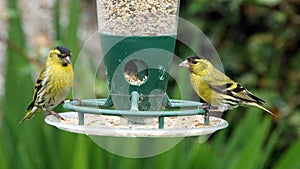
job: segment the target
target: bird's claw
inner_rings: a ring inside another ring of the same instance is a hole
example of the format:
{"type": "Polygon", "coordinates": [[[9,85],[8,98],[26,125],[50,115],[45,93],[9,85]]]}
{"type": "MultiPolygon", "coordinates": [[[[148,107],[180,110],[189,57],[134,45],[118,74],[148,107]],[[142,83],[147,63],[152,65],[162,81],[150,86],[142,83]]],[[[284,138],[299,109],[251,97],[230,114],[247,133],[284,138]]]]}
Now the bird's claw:
{"type": "Polygon", "coordinates": [[[64,121],[65,119],[57,113],[53,111],[49,110],[45,110],[43,111],[47,112],[57,118],[64,121]]]}
{"type": "Polygon", "coordinates": [[[77,98],[70,98],[72,99],[62,101],[61,104],[67,103],[72,101],[76,101],[79,102],[79,106],[83,106],[83,103],[81,99],[77,98]]]}
{"type": "Polygon", "coordinates": [[[83,106],[83,103],[81,99],[77,98],[73,98],[69,100],[73,101],[74,101],[74,100],[78,102],[79,102],[79,106],[83,106]]]}
{"type": "Polygon", "coordinates": [[[214,113],[219,113],[223,112],[222,109],[221,109],[217,106],[213,106],[207,103],[203,103],[200,107],[197,108],[201,108],[205,110],[204,119],[204,124],[207,126],[209,126],[209,120],[210,122],[209,118],[211,114],[214,115],[214,113]]]}
{"type": "Polygon", "coordinates": [[[213,113],[217,112],[221,112],[221,111],[218,106],[213,106],[207,103],[203,103],[202,105],[197,108],[202,108],[203,109],[207,112],[212,112],[213,113]]]}

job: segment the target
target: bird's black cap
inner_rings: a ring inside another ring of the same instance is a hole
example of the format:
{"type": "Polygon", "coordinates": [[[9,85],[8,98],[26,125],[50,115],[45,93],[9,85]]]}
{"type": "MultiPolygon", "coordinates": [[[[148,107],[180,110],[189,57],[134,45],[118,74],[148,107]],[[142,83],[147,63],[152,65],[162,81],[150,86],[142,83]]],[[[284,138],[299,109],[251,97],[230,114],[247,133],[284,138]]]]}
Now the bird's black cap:
{"type": "Polygon", "coordinates": [[[71,51],[67,48],[63,46],[58,46],[54,48],[58,50],[63,54],[64,54],[68,56],[71,56],[71,51]]]}
{"type": "Polygon", "coordinates": [[[203,59],[205,58],[201,55],[193,55],[186,58],[189,60],[202,59],[203,59]]]}

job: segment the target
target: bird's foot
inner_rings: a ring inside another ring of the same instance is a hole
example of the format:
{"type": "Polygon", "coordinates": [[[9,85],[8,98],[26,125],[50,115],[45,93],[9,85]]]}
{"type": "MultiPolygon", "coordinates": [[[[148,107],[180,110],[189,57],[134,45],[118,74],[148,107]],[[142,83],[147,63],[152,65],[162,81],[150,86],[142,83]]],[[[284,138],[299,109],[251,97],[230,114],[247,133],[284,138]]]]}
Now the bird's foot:
{"type": "Polygon", "coordinates": [[[218,117],[223,111],[224,110],[220,109],[221,108],[217,106],[213,106],[211,105],[206,103],[205,107],[204,108],[206,112],[205,111],[204,120],[205,125],[209,126],[209,122],[210,120],[209,121],[210,116],[214,116],[218,117]]]}
{"type": "Polygon", "coordinates": [[[211,106],[207,103],[202,103],[202,105],[197,107],[200,109],[205,109],[205,110],[209,108],[211,106]]]}
{"type": "Polygon", "coordinates": [[[83,106],[82,100],[78,98],[72,98],[68,100],[64,100],[60,103],[62,104],[67,103],[72,101],[76,101],[79,102],[79,106],[83,106]]]}
{"type": "Polygon", "coordinates": [[[50,114],[59,119],[64,121],[65,119],[62,117],[57,113],[53,111],[46,109],[44,109],[42,110],[50,114]]]}
{"type": "Polygon", "coordinates": [[[65,119],[62,117],[57,113],[53,111],[50,111],[50,115],[51,114],[57,118],[64,121],[65,119]]]}
{"type": "Polygon", "coordinates": [[[220,113],[226,111],[226,109],[225,109],[221,106],[222,107],[209,105],[204,109],[208,112],[213,113],[220,113]]]}
{"type": "Polygon", "coordinates": [[[213,106],[207,103],[204,103],[200,106],[197,107],[200,108],[205,109],[206,112],[213,112],[211,113],[220,112],[221,111],[218,106],[213,106]]]}
{"type": "Polygon", "coordinates": [[[218,107],[211,108],[213,107],[211,107],[204,110],[208,111],[206,112],[213,113],[220,113],[223,112],[219,109],[218,108],[218,107]]]}

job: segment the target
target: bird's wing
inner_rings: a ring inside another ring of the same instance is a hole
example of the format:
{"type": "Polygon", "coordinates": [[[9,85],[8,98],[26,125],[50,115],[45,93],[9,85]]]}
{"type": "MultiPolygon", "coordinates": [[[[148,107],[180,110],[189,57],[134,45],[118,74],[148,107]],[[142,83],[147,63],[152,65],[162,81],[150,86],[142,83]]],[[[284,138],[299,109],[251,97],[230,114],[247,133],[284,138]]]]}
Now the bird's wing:
{"type": "Polygon", "coordinates": [[[243,101],[250,102],[254,102],[260,104],[258,105],[262,105],[264,102],[265,101],[257,97],[250,92],[245,88],[239,84],[237,83],[232,82],[228,82],[221,85],[215,85],[210,83],[209,85],[211,89],[219,93],[225,94],[239,99],[243,101]]]}
{"type": "Polygon", "coordinates": [[[34,92],[33,96],[33,100],[27,108],[27,112],[28,111],[33,108],[34,105],[37,97],[37,95],[41,89],[42,88],[42,84],[45,72],[45,69],[43,69],[40,74],[35,84],[34,92]]]}

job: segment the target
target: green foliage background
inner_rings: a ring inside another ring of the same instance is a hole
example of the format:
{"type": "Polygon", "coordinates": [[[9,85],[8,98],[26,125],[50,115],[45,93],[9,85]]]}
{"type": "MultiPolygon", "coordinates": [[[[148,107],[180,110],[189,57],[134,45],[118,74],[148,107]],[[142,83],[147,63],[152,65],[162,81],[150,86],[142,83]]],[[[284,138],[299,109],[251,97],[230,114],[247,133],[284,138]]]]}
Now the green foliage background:
{"type": "MultiPolygon", "coordinates": [[[[284,0],[252,1],[224,0],[220,1],[200,0],[182,0],[180,16],[190,21],[202,30],[213,43],[219,54],[227,74],[241,83],[247,86],[247,88],[268,101],[267,106],[274,112],[279,113],[279,118],[275,119],[255,108],[242,108],[230,111],[223,117],[230,123],[229,127],[214,134],[207,142],[200,144],[197,138],[186,138],[175,147],[169,151],[154,157],[139,159],[126,158],[114,155],[99,147],[84,135],[77,135],[61,131],[44,123],[42,115],[37,115],[35,119],[21,125],[18,124],[28,103],[33,91],[33,80],[31,76],[31,63],[23,56],[22,51],[26,51],[27,47],[21,23],[21,17],[17,8],[17,0],[7,0],[10,12],[6,69],[5,84],[5,96],[1,101],[0,146],[0,169],[15,168],[29,169],[52,168],[123,168],[188,168],[230,168],[256,168],[295,169],[300,168],[300,162],[298,158],[300,151],[299,131],[300,127],[300,66],[299,62],[300,58],[299,46],[300,42],[300,2],[296,0],[282,1],[284,0]]],[[[79,54],[80,46],[76,35],[80,16],[80,0],[69,0],[70,16],[67,31],[61,28],[59,22],[60,12],[56,11],[55,29],[57,36],[56,43],[64,44],[72,49],[75,57],[79,54]]],[[[190,53],[179,44],[176,47],[176,54],[184,57],[190,53]]],[[[169,90],[170,97],[176,97],[177,90],[169,90]]],[[[59,0],[56,0],[56,9],[59,9],[59,0]]]]}

